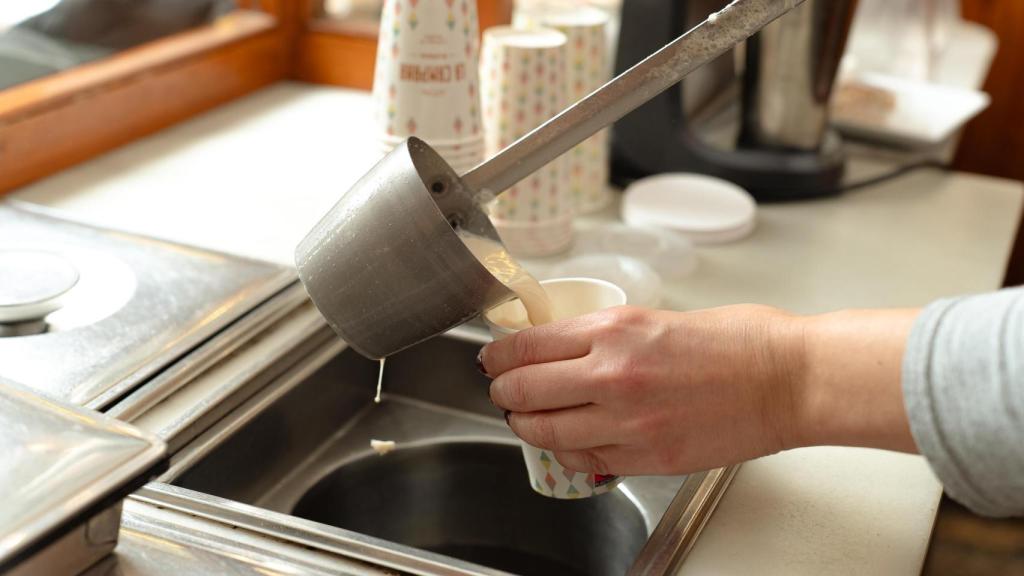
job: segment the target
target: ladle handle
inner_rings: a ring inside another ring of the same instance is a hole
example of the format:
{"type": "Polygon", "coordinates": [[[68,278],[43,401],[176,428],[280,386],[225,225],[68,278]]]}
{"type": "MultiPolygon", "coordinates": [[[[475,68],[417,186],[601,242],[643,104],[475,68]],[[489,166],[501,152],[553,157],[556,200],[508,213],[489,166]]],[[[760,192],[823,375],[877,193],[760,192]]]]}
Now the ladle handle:
{"type": "Polygon", "coordinates": [[[476,167],[462,177],[464,183],[477,193],[498,194],[514,185],[600,130],[608,126],[678,82],[693,70],[714,59],[804,1],[800,0],[735,0],[697,26],[515,142],[487,161],[476,167]]]}

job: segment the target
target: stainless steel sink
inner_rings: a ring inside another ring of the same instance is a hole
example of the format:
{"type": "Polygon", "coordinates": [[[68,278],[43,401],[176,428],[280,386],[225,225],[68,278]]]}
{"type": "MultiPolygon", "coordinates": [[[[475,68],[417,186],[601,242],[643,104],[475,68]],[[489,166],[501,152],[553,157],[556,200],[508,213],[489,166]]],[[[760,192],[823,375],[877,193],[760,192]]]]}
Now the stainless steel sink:
{"type": "Polygon", "coordinates": [[[600,497],[576,501],[556,500],[537,495],[529,486],[518,445],[490,442],[447,441],[401,449],[385,457],[367,456],[338,467],[320,480],[297,503],[293,515],[518,574],[594,575],[624,575],[649,536],[642,513],[624,492],[616,492],[600,497]]]}
{"type": "Polygon", "coordinates": [[[486,395],[489,381],[475,370],[474,359],[487,333],[466,327],[388,358],[382,404],[373,404],[378,365],[346,349],[320,324],[311,334],[306,322],[289,354],[268,358],[273,342],[254,338],[256,354],[240,348],[223,357],[224,365],[239,364],[246,377],[226,377],[214,368],[209,382],[142,389],[118,413],[163,436],[175,450],[169,472],[135,496],[140,500],[319,550],[406,572],[425,574],[582,574],[665,573],[673,569],[691,545],[731,477],[731,470],[718,470],[686,477],[631,477],[610,494],[584,500],[560,501],[537,495],[529,486],[518,442],[486,395]],[[370,439],[395,440],[397,449],[383,457],[370,450],[370,439]]]}
{"type": "Polygon", "coordinates": [[[623,574],[634,561],[658,519],[685,478],[629,479],[625,489],[601,497],[569,502],[542,497],[531,490],[518,443],[486,396],[489,381],[475,371],[473,361],[480,344],[441,337],[387,360],[382,404],[372,403],[378,366],[348,349],[249,419],[215,448],[181,469],[174,485],[327,524],[385,540],[506,571],[523,574],[623,574]],[[370,450],[369,439],[395,440],[399,448],[383,457],[370,450]]]}

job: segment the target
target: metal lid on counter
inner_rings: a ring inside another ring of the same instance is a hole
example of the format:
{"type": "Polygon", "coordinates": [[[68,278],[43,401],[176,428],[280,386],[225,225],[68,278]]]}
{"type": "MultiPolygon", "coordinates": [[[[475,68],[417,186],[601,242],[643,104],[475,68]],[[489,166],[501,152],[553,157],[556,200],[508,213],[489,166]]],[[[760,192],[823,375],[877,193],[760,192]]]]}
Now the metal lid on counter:
{"type": "Polygon", "coordinates": [[[5,202],[0,203],[0,254],[6,254],[0,269],[0,377],[29,387],[49,397],[101,410],[297,279],[290,268],[70,221],[49,210],[21,203],[5,202]]]}
{"type": "Polygon", "coordinates": [[[39,558],[45,555],[59,560],[62,570],[84,569],[88,564],[72,566],[78,560],[91,563],[110,550],[116,541],[117,522],[104,512],[119,512],[119,501],[139,487],[165,464],[166,447],[162,441],[129,425],[95,412],[43,397],[22,386],[0,379],[0,490],[5,500],[0,509],[0,573],[25,569],[24,562],[35,562],[34,568],[39,569],[39,558]],[[101,542],[90,542],[90,519],[105,517],[106,535],[101,542]],[[81,538],[65,536],[76,530],[83,530],[81,538]]]}
{"type": "Polygon", "coordinates": [[[80,276],[74,266],[66,259],[56,254],[37,250],[13,250],[0,248],[0,279],[5,280],[0,282],[0,323],[19,323],[41,319],[59,308],[61,298],[77,284],[80,276]]]}

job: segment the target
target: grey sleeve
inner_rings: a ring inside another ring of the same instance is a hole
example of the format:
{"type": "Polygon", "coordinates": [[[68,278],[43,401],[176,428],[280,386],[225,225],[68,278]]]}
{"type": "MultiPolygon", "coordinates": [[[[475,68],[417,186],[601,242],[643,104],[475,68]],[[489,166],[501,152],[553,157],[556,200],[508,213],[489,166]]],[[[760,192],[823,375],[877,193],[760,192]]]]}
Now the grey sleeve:
{"type": "Polygon", "coordinates": [[[909,338],[902,366],[902,383],[905,403],[914,439],[950,496],[979,513],[992,516],[1024,515],[1024,289],[1010,289],[993,293],[938,301],[928,306],[916,321],[909,338]]]}

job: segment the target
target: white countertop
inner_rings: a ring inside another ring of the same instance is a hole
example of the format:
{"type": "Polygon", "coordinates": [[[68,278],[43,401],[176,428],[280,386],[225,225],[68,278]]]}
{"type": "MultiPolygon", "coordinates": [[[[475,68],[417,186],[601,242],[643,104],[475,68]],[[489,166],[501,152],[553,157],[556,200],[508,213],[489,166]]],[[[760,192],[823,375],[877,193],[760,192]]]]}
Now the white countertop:
{"type": "MultiPolygon", "coordinates": [[[[18,191],[13,197],[66,210],[82,221],[289,264],[294,246],[327,209],[375,161],[369,101],[365,93],[299,84],[280,84],[18,191]]],[[[665,302],[671,308],[688,309],[742,302],[760,302],[807,313],[848,307],[921,305],[941,296],[998,288],[1022,207],[1022,183],[977,176],[924,171],[835,199],[761,207],[756,233],[740,243],[700,250],[700,267],[693,277],[670,286],[665,302]]],[[[744,464],[680,572],[686,574],[916,574],[920,571],[941,489],[922,458],[870,450],[826,447],[795,450],[744,464]]],[[[855,175],[872,167],[859,163],[852,168],[855,175]]]]}

